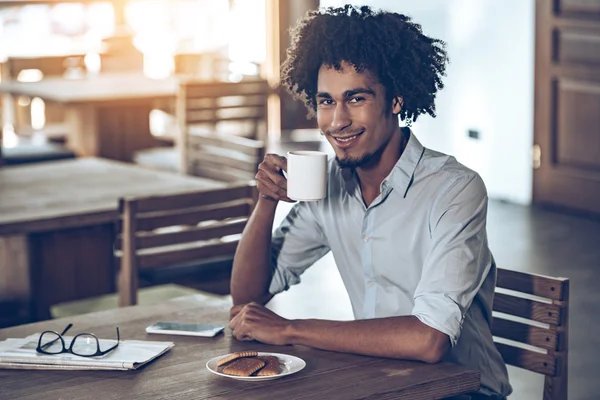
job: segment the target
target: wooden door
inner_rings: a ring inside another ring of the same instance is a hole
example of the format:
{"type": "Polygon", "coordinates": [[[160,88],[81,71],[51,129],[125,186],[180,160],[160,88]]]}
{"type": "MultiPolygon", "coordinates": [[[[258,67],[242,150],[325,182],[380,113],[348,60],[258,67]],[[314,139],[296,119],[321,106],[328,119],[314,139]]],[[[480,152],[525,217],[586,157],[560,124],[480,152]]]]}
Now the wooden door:
{"type": "Polygon", "coordinates": [[[600,0],[536,0],[535,98],[533,202],[537,204],[544,204],[600,215],[600,0]]]}

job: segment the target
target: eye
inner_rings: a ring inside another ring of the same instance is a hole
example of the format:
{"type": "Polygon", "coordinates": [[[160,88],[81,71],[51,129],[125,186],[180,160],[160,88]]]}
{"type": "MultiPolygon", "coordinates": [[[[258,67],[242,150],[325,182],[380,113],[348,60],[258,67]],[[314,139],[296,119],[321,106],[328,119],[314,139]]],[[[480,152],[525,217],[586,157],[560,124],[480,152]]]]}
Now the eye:
{"type": "Polygon", "coordinates": [[[333,104],[333,100],[329,99],[319,99],[318,101],[318,105],[329,105],[333,104]]]}
{"type": "Polygon", "coordinates": [[[365,100],[364,97],[356,96],[354,97],[352,97],[349,101],[349,103],[359,103],[365,100]]]}

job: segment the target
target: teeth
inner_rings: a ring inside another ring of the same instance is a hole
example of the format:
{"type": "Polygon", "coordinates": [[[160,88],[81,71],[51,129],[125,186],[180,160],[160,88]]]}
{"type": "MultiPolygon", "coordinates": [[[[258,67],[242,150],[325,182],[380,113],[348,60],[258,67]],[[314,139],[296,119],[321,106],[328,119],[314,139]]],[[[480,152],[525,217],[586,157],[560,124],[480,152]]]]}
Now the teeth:
{"type": "Polygon", "coordinates": [[[337,139],[338,141],[347,142],[354,139],[357,135],[347,138],[343,138],[345,139],[339,138],[337,139]]]}

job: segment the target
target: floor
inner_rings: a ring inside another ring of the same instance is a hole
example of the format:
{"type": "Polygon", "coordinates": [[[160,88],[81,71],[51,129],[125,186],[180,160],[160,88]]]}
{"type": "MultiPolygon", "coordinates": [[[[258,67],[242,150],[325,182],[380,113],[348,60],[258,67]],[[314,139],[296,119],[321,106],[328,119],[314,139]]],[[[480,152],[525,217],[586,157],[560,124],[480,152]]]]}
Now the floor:
{"type": "MultiPolygon", "coordinates": [[[[600,222],[553,212],[496,201],[490,201],[488,216],[488,233],[490,245],[499,266],[504,268],[570,278],[571,284],[569,359],[569,400],[595,400],[599,398],[600,388],[600,313],[600,294],[597,288],[600,281],[600,222]]],[[[272,300],[270,307],[287,318],[320,318],[345,320],[353,318],[349,300],[331,254],[327,254],[304,274],[302,283],[279,295],[272,300]]],[[[514,390],[511,399],[524,400],[538,400],[542,398],[543,378],[539,375],[515,368],[509,367],[510,380],[514,390]]],[[[290,206],[282,203],[278,210],[276,221],[281,221],[290,206]]]]}

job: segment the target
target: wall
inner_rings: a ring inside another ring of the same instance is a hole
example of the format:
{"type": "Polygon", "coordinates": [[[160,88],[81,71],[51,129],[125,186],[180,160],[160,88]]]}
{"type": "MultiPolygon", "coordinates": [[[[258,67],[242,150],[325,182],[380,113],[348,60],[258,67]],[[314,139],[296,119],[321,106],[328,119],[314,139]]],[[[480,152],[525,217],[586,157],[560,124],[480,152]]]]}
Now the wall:
{"type": "MultiPolygon", "coordinates": [[[[436,100],[437,117],[422,116],[413,126],[414,131],[425,146],[453,155],[461,162],[480,173],[486,184],[490,197],[523,204],[530,204],[532,183],[531,152],[533,140],[533,94],[534,32],[534,0],[364,0],[353,4],[361,4],[406,14],[422,25],[424,34],[445,40],[450,59],[444,88],[436,100]],[[467,133],[470,128],[480,132],[480,140],[469,138],[467,133]]],[[[339,6],[349,1],[321,0],[320,6],[339,6]]]]}

